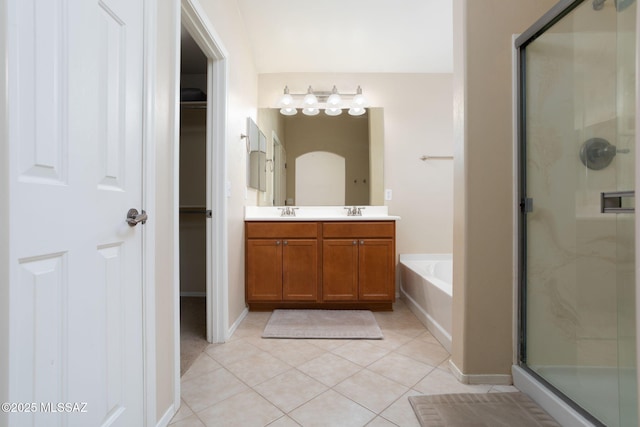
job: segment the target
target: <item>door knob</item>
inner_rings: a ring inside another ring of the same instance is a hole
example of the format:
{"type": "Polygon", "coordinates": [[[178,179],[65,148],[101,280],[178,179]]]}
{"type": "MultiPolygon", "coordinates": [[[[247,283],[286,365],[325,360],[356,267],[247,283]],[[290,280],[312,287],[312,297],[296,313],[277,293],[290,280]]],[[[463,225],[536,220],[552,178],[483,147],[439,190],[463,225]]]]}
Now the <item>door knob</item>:
{"type": "Polygon", "coordinates": [[[147,214],[143,209],[141,214],[134,208],[133,208],[128,211],[126,220],[128,224],[132,227],[136,226],[139,223],[145,224],[148,218],[147,214]]]}

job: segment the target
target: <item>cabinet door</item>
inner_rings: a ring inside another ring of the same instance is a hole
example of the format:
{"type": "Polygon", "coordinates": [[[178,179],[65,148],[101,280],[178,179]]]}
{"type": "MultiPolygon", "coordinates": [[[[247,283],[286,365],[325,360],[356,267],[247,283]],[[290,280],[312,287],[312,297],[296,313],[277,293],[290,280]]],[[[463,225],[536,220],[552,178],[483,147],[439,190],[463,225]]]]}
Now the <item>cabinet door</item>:
{"type": "Polygon", "coordinates": [[[395,276],[394,257],[394,247],[392,239],[359,239],[359,300],[394,300],[395,289],[394,282],[395,276]]]}
{"type": "Polygon", "coordinates": [[[246,285],[247,299],[249,302],[256,301],[282,301],[282,245],[280,240],[264,239],[248,239],[246,249],[247,253],[246,258],[246,285]]]}
{"type": "Polygon", "coordinates": [[[290,240],[283,240],[282,252],[283,250],[283,279],[282,283],[283,295],[283,299],[289,301],[317,301],[318,291],[318,242],[314,239],[288,239],[290,240]]]}
{"type": "Polygon", "coordinates": [[[357,300],[358,294],[358,241],[353,239],[328,239],[323,241],[323,262],[322,297],[323,301],[352,301],[357,300]]]}

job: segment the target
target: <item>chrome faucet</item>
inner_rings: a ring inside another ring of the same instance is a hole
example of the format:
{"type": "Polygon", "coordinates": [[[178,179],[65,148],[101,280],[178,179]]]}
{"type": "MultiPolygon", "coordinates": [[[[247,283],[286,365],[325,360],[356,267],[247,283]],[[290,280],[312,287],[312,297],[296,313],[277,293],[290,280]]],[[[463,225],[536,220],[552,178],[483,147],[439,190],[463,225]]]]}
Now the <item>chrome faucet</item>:
{"type": "Polygon", "coordinates": [[[358,207],[355,206],[351,207],[344,207],[344,209],[347,209],[347,216],[362,216],[362,209],[366,209],[363,207],[358,207]]]}
{"type": "Polygon", "coordinates": [[[280,216],[283,217],[295,217],[295,210],[300,209],[298,208],[293,208],[289,206],[287,206],[283,208],[277,208],[281,210],[281,212],[280,216]]]}

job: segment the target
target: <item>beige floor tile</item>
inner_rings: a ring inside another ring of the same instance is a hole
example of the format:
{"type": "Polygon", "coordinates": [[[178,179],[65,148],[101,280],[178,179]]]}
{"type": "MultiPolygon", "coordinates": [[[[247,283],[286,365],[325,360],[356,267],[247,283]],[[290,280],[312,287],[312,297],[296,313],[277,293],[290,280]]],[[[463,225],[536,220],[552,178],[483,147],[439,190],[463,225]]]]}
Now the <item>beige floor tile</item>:
{"type": "Polygon", "coordinates": [[[181,392],[182,398],[194,412],[198,412],[212,405],[228,398],[249,388],[233,375],[225,369],[218,369],[214,371],[189,380],[181,382],[181,392]]]}
{"type": "Polygon", "coordinates": [[[260,384],[254,387],[255,390],[277,407],[284,412],[287,413],[327,390],[326,386],[303,373],[297,370],[292,369],[260,384]]]}
{"type": "Polygon", "coordinates": [[[309,339],[304,341],[308,343],[321,348],[327,351],[330,351],[347,344],[353,341],[352,340],[344,339],[309,339]]]}
{"type": "Polygon", "coordinates": [[[285,415],[267,426],[270,427],[299,427],[300,425],[291,418],[290,417],[285,415]]]}
{"type": "Polygon", "coordinates": [[[411,387],[421,380],[434,369],[434,367],[423,363],[398,353],[394,352],[384,356],[380,359],[367,367],[367,369],[408,387],[411,387]]]}
{"type": "Polygon", "coordinates": [[[378,312],[374,314],[385,336],[383,340],[261,339],[262,331],[272,313],[250,312],[227,343],[211,345],[196,360],[181,379],[183,403],[181,408],[171,421],[171,427],[236,426],[269,426],[273,427],[322,426],[419,427],[408,399],[410,395],[450,393],[518,391],[513,386],[466,385],[459,383],[449,370],[449,354],[418,320],[401,300],[394,304],[394,312],[378,312]]]}
{"type": "Polygon", "coordinates": [[[236,341],[233,341],[222,344],[211,344],[205,351],[216,361],[225,366],[230,363],[262,353],[262,350],[250,344],[244,340],[240,340],[236,341]]]}
{"type": "Polygon", "coordinates": [[[413,388],[424,394],[431,395],[436,394],[459,393],[486,393],[491,389],[492,385],[469,385],[460,383],[451,373],[439,369],[435,369],[417,384],[413,388]]]}
{"type": "Polygon", "coordinates": [[[182,381],[185,381],[215,370],[221,368],[222,366],[212,358],[204,351],[194,362],[190,368],[185,373],[181,378],[182,381]]]}
{"type": "Polygon", "coordinates": [[[243,392],[218,403],[207,409],[198,413],[198,415],[204,422],[207,427],[232,426],[252,427],[253,426],[258,427],[265,426],[283,416],[282,412],[253,390],[247,390],[243,392]]]}
{"type": "Polygon", "coordinates": [[[333,353],[361,366],[365,367],[376,361],[389,352],[389,350],[376,346],[364,340],[355,340],[331,351],[333,353]]]}
{"type": "Polygon", "coordinates": [[[376,346],[384,348],[388,350],[394,350],[411,340],[412,338],[395,332],[387,331],[384,335],[384,339],[380,340],[368,340],[367,342],[376,346]]]}
{"type": "Polygon", "coordinates": [[[372,412],[359,405],[351,400],[332,390],[328,390],[290,413],[289,416],[301,425],[307,427],[333,427],[337,426],[346,427],[362,427],[377,416],[372,412]]]}
{"type": "Polygon", "coordinates": [[[265,352],[271,353],[272,351],[276,351],[281,348],[285,348],[291,341],[289,340],[271,339],[266,339],[259,336],[253,337],[248,337],[244,339],[265,352]]]}
{"type": "Polygon", "coordinates": [[[184,401],[184,400],[181,399],[181,405],[179,409],[175,415],[173,417],[170,422],[170,424],[172,424],[182,420],[194,414],[193,412],[184,401]]]}
{"type": "Polygon", "coordinates": [[[330,353],[326,353],[299,366],[298,369],[313,378],[330,387],[332,387],[347,378],[360,371],[362,367],[339,356],[330,353]]]}
{"type": "Polygon", "coordinates": [[[409,396],[421,395],[422,393],[414,390],[410,390],[402,396],[380,414],[381,416],[399,426],[406,427],[420,427],[419,422],[414,412],[408,399],[409,396]]]}
{"type": "Polygon", "coordinates": [[[377,417],[365,426],[369,427],[393,427],[397,426],[397,425],[384,418],[380,416],[377,417]]]}
{"type": "Polygon", "coordinates": [[[412,358],[420,362],[433,366],[437,366],[450,357],[448,352],[438,343],[434,343],[426,340],[415,339],[398,348],[395,352],[412,358]]]}
{"type": "Polygon", "coordinates": [[[402,395],[407,392],[409,388],[373,372],[367,370],[363,370],[335,386],[334,390],[340,393],[359,404],[376,413],[379,413],[389,406],[402,395]]]}
{"type": "Polygon", "coordinates": [[[226,368],[246,384],[252,387],[278,375],[288,370],[293,368],[289,365],[266,352],[260,353],[240,360],[236,362],[227,364],[226,368]]]}
{"type": "Polygon", "coordinates": [[[296,367],[325,353],[325,350],[301,340],[296,340],[296,342],[289,343],[274,347],[273,349],[269,350],[269,353],[292,366],[296,367]]]}
{"type": "Polygon", "coordinates": [[[170,424],[170,426],[175,427],[206,427],[204,423],[194,414],[182,420],[175,423],[170,424]]]}
{"type": "Polygon", "coordinates": [[[443,362],[437,366],[437,368],[451,373],[451,367],[450,363],[451,357],[450,357],[446,359],[443,362]]]}
{"type": "Polygon", "coordinates": [[[229,342],[235,341],[247,337],[251,337],[260,336],[265,327],[263,326],[248,324],[243,324],[235,330],[232,336],[229,340],[229,342]]]}

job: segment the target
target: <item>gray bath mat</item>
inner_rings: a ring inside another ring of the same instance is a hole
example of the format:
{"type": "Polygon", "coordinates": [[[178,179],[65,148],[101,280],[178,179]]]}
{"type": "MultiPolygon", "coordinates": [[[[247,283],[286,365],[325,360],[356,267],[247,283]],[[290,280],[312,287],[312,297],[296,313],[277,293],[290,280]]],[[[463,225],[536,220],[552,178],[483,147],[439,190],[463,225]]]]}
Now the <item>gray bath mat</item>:
{"type": "Polygon", "coordinates": [[[328,339],[382,339],[383,335],[372,313],[365,310],[275,310],[265,328],[262,337],[267,338],[294,338],[307,339],[311,338],[328,339]]]}
{"type": "Polygon", "coordinates": [[[454,394],[419,396],[410,396],[409,400],[422,427],[514,427],[559,427],[561,426],[525,394],[517,393],[454,394]]]}

